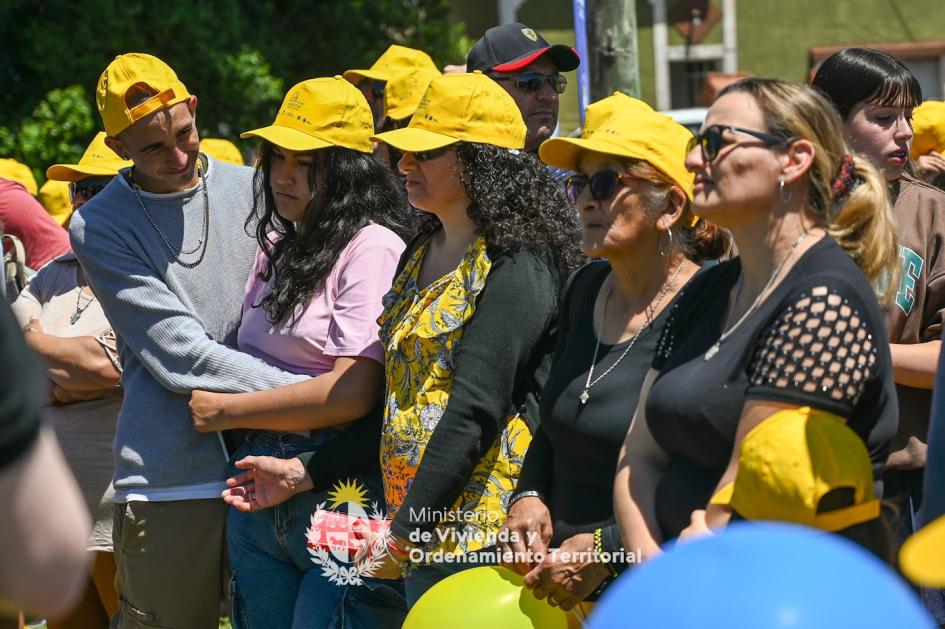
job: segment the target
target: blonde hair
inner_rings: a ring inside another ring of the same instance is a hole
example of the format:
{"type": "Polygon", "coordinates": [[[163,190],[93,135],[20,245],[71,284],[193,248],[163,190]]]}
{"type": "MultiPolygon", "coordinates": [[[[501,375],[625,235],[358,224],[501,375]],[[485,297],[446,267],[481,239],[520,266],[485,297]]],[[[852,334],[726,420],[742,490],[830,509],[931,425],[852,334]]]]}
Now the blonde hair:
{"type": "Polygon", "coordinates": [[[808,210],[858,265],[883,301],[890,301],[896,289],[899,268],[898,255],[898,238],[887,184],[881,173],[864,156],[852,155],[856,178],[848,194],[835,195],[833,188],[845,156],[853,154],[844,139],[842,120],[830,102],[816,90],[801,84],[775,79],[748,78],[731,85],[721,93],[746,93],[754,97],[764,113],[769,133],[786,139],[785,144],[802,138],[815,146],[814,162],[808,173],[808,210]]]}

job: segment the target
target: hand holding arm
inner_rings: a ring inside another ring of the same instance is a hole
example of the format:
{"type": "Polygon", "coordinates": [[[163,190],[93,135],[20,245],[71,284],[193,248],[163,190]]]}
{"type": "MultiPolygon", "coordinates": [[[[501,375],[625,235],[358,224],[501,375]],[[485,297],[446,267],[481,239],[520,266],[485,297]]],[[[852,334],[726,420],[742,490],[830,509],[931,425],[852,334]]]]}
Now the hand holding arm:
{"type": "Polygon", "coordinates": [[[346,423],[364,416],[374,407],[383,389],[384,366],[369,357],[338,357],[330,372],[293,384],[269,390],[234,394],[194,391],[191,396],[190,406],[195,428],[202,433],[237,428],[254,428],[285,431],[317,429],[346,423]]]}

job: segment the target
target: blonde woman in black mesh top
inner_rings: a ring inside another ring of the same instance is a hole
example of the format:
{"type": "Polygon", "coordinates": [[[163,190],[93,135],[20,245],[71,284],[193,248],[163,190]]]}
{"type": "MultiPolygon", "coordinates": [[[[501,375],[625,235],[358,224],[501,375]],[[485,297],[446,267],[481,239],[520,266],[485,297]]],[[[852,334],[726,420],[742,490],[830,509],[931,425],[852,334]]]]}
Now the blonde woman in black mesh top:
{"type": "MultiPolygon", "coordinates": [[[[614,488],[616,517],[626,549],[641,549],[644,560],[659,553],[659,545],[687,528],[693,511],[705,509],[708,526],[724,526],[732,515],[726,507],[708,504],[712,494],[736,477],[739,443],[749,430],[780,409],[809,406],[838,415],[865,441],[872,460],[877,496],[882,496],[880,473],[897,426],[897,409],[890,354],[875,287],[889,287],[897,263],[896,240],[885,183],[880,173],[863,158],[851,155],[844,141],[840,118],[826,100],[810,88],[790,82],[751,78],[729,86],[710,109],[701,133],[692,141],[685,163],[695,175],[694,212],[731,230],[740,255],[701,274],[684,289],[668,319],[621,454],[614,488]]],[[[840,502],[822,508],[848,506],[840,502]]]]}

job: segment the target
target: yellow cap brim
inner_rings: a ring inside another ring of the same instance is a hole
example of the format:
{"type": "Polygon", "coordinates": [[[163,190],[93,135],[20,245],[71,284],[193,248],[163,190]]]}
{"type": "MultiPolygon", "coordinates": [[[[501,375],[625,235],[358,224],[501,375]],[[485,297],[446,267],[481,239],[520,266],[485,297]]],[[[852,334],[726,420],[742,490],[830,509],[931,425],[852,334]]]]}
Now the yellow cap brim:
{"type": "Polygon", "coordinates": [[[343,72],[343,78],[354,84],[356,84],[364,79],[387,82],[389,78],[386,73],[368,69],[354,69],[343,72]]]}
{"type": "Polygon", "coordinates": [[[539,157],[547,164],[560,168],[571,170],[577,170],[578,160],[583,152],[590,152],[632,159],[646,159],[646,157],[620,146],[597,140],[593,138],[552,138],[539,145],[539,157]]]}
{"type": "Polygon", "coordinates": [[[372,136],[371,140],[385,143],[403,152],[419,152],[435,150],[459,142],[456,138],[426,130],[417,128],[405,127],[372,136]]]}
{"type": "Polygon", "coordinates": [[[712,496],[710,500],[710,504],[730,506],[734,492],[734,482],[730,482],[712,496]]]}
{"type": "Polygon", "coordinates": [[[918,531],[906,540],[900,551],[899,560],[900,569],[910,581],[922,586],[936,588],[945,588],[945,516],[942,516],[918,531]]]}
{"type": "Polygon", "coordinates": [[[399,121],[408,118],[413,115],[418,107],[419,102],[416,104],[393,108],[385,112],[385,116],[393,120],[399,121]]]}
{"type": "Polygon", "coordinates": [[[84,166],[76,164],[57,164],[47,168],[46,175],[48,179],[57,181],[76,182],[88,177],[103,177],[114,176],[118,174],[118,170],[94,166],[84,166]]]}
{"type": "Polygon", "coordinates": [[[307,151],[327,148],[334,145],[332,143],[325,141],[295,129],[278,125],[273,125],[266,127],[245,132],[240,134],[240,138],[260,137],[279,147],[292,151],[307,151]]]}

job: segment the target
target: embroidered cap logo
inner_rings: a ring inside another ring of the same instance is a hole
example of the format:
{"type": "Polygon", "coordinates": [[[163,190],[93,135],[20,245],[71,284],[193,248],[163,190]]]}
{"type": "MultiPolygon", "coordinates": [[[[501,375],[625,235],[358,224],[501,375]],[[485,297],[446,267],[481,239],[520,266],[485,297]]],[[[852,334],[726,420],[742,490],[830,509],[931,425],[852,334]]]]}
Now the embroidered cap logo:
{"type": "Polygon", "coordinates": [[[521,30],[521,31],[524,36],[533,42],[537,42],[538,37],[536,33],[533,29],[529,28],[525,28],[521,30]]]}

